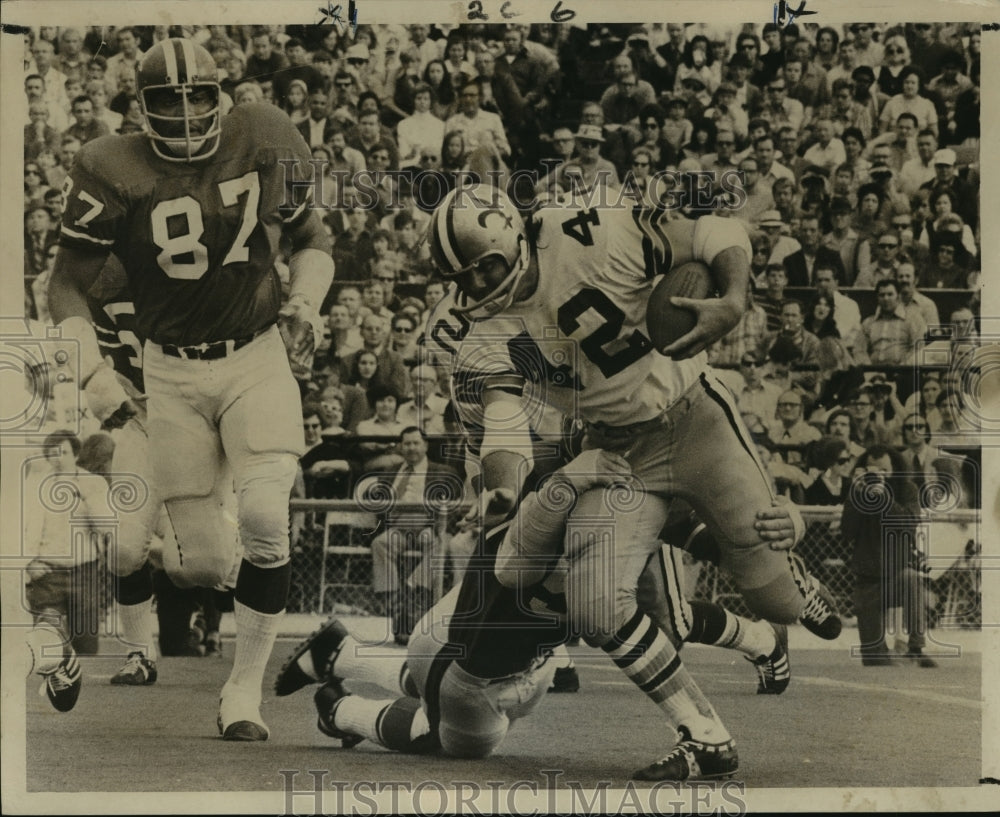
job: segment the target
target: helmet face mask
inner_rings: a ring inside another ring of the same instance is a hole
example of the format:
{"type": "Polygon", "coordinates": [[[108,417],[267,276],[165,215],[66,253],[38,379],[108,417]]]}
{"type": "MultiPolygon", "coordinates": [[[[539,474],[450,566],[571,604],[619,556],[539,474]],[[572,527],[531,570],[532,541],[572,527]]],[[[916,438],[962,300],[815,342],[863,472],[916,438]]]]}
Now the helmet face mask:
{"type": "Polygon", "coordinates": [[[221,93],[214,61],[204,48],[182,38],[172,38],[159,42],[145,55],[136,72],[138,97],[154,152],[166,161],[191,162],[209,158],[218,149],[221,133],[221,93]]]}

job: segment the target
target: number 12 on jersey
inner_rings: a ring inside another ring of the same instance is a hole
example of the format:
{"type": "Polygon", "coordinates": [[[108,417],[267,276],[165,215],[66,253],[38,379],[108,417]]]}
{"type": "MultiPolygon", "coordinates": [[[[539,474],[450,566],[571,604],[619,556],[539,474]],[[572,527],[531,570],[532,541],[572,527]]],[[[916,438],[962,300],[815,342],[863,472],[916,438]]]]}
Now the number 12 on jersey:
{"type": "MultiPolygon", "coordinates": [[[[200,240],[205,230],[201,204],[190,195],[180,197],[159,202],[151,212],[152,241],[160,250],[156,261],[167,276],[175,279],[194,280],[201,278],[208,269],[208,249],[200,240]]],[[[260,182],[258,171],[251,171],[243,176],[221,182],[218,186],[222,204],[226,208],[240,205],[240,197],[244,195],[240,227],[232,244],[222,262],[222,267],[232,263],[246,263],[249,259],[248,241],[258,222],[258,206],[260,198],[260,182]]]]}

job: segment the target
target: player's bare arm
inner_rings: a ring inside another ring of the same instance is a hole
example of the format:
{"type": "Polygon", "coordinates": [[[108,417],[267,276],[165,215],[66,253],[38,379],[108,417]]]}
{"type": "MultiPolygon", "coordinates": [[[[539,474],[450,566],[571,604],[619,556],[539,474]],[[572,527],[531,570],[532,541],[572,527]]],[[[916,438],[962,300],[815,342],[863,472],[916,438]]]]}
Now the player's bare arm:
{"type": "Polygon", "coordinates": [[[289,299],[279,312],[279,326],[288,351],[290,364],[297,377],[305,377],[311,369],[314,352],[322,339],[323,323],[319,310],[333,280],[334,268],[329,240],[324,232],[319,214],[311,210],[304,213],[301,222],[290,230],[293,250],[289,263],[290,283],[289,299]]]}
{"type": "Polygon", "coordinates": [[[746,291],[748,286],[751,254],[747,237],[743,228],[733,220],[708,216],[691,223],[692,258],[706,262],[710,268],[719,294],[719,298],[697,299],[674,297],[671,302],[676,306],[690,309],[698,315],[694,329],[662,350],[663,354],[678,360],[693,357],[721,338],[736,326],[745,308],[746,291]]]}
{"type": "Polygon", "coordinates": [[[502,387],[487,387],[484,391],[484,421],[485,429],[481,451],[481,462],[484,490],[504,489],[519,496],[524,480],[532,466],[532,444],[522,396],[502,387]]]}
{"type": "MultiPolygon", "coordinates": [[[[73,373],[87,398],[89,408],[103,424],[114,416],[116,425],[120,425],[137,414],[137,408],[120,383],[114,371],[102,358],[85,293],[94,284],[110,253],[101,249],[85,250],[69,247],[60,247],[50,283],[49,302],[52,317],[62,331],[64,337],[78,342],[79,356],[78,370],[73,373]]],[[[71,360],[70,367],[76,366],[78,362],[71,360]]]]}

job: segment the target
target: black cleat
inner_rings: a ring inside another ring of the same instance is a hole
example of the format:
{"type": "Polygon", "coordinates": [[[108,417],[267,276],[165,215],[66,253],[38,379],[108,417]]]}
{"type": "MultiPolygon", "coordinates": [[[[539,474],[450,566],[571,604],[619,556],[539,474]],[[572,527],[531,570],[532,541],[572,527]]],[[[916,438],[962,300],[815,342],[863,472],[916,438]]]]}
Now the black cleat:
{"type": "Polygon", "coordinates": [[[575,693],[579,691],[580,687],[580,680],[575,666],[556,668],[552,683],[547,691],[550,693],[575,693]]]}
{"type": "Polygon", "coordinates": [[[129,653],[126,662],[110,680],[111,685],[151,685],[156,682],[158,675],[155,661],[148,659],[142,651],[134,651],[129,653]]]}
{"type": "Polygon", "coordinates": [[[922,649],[914,649],[906,652],[906,657],[916,662],[920,668],[936,668],[938,665],[934,659],[924,654],[922,649]]]}
{"type": "Polygon", "coordinates": [[[345,749],[352,748],[365,739],[361,736],[343,731],[335,726],[335,712],[341,701],[349,695],[338,681],[326,683],[318,689],[314,696],[314,701],[318,714],[317,727],[323,734],[341,741],[341,747],[345,749]]]}
{"type": "Polygon", "coordinates": [[[332,664],[349,632],[337,618],[333,617],[323,624],[320,628],[299,644],[280,670],[275,681],[274,689],[277,696],[286,696],[310,684],[327,681],[339,681],[336,677],[329,674],[332,664]],[[314,674],[309,674],[300,667],[299,659],[309,653],[314,674]]]}
{"type": "Polygon", "coordinates": [[[765,694],[780,695],[787,687],[790,681],[790,666],[787,647],[788,641],[787,626],[772,624],[776,638],[776,646],[770,655],[760,657],[756,661],[752,661],[758,676],[757,694],[765,694]]]}
{"type": "Polygon", "coordinates": [[[842,628],[842,622],[836,610],[836,605],[833,597],[829,590],[820,582],[814,578],[810,577],[810,585],[806,595],[806,605],[799,619],[803,626],[816,636],[826,640],[834,640],[840,635],[842,628]]]}
{"type": "Polygon", "coordinates": [[[692,739],[687,728],[682,726],[678,729],[681,739],[665,757],[633,773],[632,779],[647,781],[677,781],[711,779],[725,779],[733,776],[739,769],[738,756],[733,739],[723,743],[712,744],[692,739]]]}
{"type": "Polygon", "coordinates": [[[54,708],[61,712],[67,712],[73,709],[78,699],[82,684],[82,671],[76,654],[72,647],[66,646],[70,653],[65,656],[56,668],[50,672],[41,674],[44,679],[46,695],[54,708]]]}

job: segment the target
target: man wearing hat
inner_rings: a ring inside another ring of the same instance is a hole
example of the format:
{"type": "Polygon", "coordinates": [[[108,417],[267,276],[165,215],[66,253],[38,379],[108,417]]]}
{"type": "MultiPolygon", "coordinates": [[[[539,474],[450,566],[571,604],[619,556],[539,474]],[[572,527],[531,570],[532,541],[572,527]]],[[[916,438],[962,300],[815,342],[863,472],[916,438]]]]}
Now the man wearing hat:
{"type": "Polygon", "coordinates": [[[934,155],[933,160],[935,175],[933,179],[921,185],[920,190],[936,191],[940,189],[946,189],[952,192],[957,203],[956,211],[967,225],[974,229],[978,219],[978,205],[979,191],[977,186],[961,179],[957,174],[956,165],[957,158],[955,151],[949,148],[939,149],[934,155]]]}
{"type": "Polygon", "coordinates": [[[706,110],[711,104],[711,97],[708,92],[705,82],[698,76],[693,74],[685,77],[680,84],[680,96],[687,102],[686,117],[693,122],[701,118],[706,110]]]}
{"type": "Polygon", "coordinates": [[[881,44],[873,40],[874,23],[859,22],[851,25],[850,30],[854,37],[854,45],[857,55],[858,64],[873,68],[882,65],[885,50],[881,44]]]}
{"type": "Polygon", "coordinates": [[[579,190],[590,191],[599,185],[619,187],[620,183],[614,164],[600,156],[600,147],[605,142],[601,127],[582,123],[574,137],[577,150],[576,158],[558,167],[542,181],[559,186],[563,191],[579,190]]]}
{"type": "Polygon", "coordinates": [[[748,115],[736,102],[737,87],[731,82],[725,81],[718,86],[715,94],[713,106],[705,111],[705,116],[714,121],[718,131],[728,130],[742,141],[747,137],[749,129],[748,115]]]}
{"type": "Polygon", "coordinates": [[[787,229],[788,225],[784,223],[778,210],[767,210],[762,214],[759,226],[766,237],[771,249],[768,264],[783,264],[786,257],[800,250],[801,246],[797,240],[781,233],[783,229],[787,229]]]}
{"type": "Polygon", "coordinates": [[[843,265],[844,275],[842,282],[848,286],[853,285],[857,270],[856,263],[859,234],[851,228],[851,217],[853,210],[849,201],[842,197],[833,197],[830,206],[831,231],[824,235],[821,242],[823,246],[835,250],[839,255],[843,265]]]}

